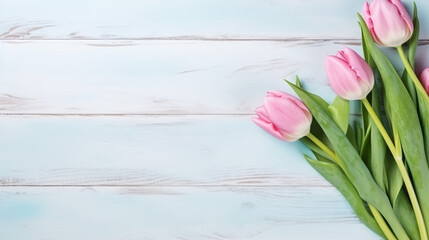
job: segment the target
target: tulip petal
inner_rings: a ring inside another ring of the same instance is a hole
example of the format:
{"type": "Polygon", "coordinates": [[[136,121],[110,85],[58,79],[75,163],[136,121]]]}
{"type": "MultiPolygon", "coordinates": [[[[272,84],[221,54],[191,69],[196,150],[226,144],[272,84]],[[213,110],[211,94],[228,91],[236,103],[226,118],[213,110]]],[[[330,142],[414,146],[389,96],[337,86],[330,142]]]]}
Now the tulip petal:
{"type": "Polygon", "coordinates": [[[390,2],[396,6],[401,16],[405,22],[408,27],[411,33],[412,31],[413,33],[414,28],[412,19],[411,18],[406,9],[401,1],[402,0],[389,0],[390,2]]]}
{"type": "Polygon", "coordinates": [[[362,93],[360,84],[358,80],[357,73],[351,69],[348,63],[335,56],[326,56],[325,63],[326,73],[331,86],[336,94],[347,100],[354,100],[361,99],[367,95],[362,97],[363,93],[362,93]]]}
{"type": "Polygon", "coordinates": [[[305,136],[310,132],[311,125],[311,121],[307,120],[303,122],[302,123],[295,126],[295,131],[291,133],[289,133],[285,132],[284,135],[285,139],[289,142],[293,142],[300,139],[305,136]]]}
{"type": "Polygon", "coordinates": [[[395,47],[401,45],[409,39],[412,33],[412,29],[410,29],[396,6],[387,0],[376,0],[371,3],[369,9],[375,35],[384,46],[388,46],[395,47]]]}
{"type": "Polygon", "coordinates": [[[275,97],[269,94],[265,99],[265,103],[264,105],[269,118],[282,133],[288,133],[289,135],[297,133],[297,131],[300,131],[299,125],[304,122],[307,126],[309,119],[308,113],[309,114],[308,110],[303,111],[303,106],[306,110],[306,106],[293,96],[285,94],[287,95],[281,95],[281,97],[275,97]]]}
{"type": "Polygon", "coordinates": [[[259,107],[255,109],[255,113],[256,113],[258,117],[265,121],[270,122],[269,117],[268,119],[268,115],[264,106],[259,106],[259,107]]]}
{"type": "Polygon", "coordinates": [[[371,18],[370,6],[368,2],[365,2],[365,3],[363,7],[362,14],[363,12],[363,17],[373,38],[376,43],[380,45],[383,45],[379,38],[378,39],[377,35],[374,30],[374,24],[371,18]]]}
{"type": "Polygon", "coordinates": [[[259,118],[253,118],[254,123],[256,124],[264,130],[269,133],[273,136],[277,138],[282,140],[286,140],[286,138],[274,127],[273,123],[265,121],[259,118]]]}
{"type": "Polygon", "coordinates": [[[362,57],[353,50],[349,48],[345,47],[344,50],[344,56],[349,64],[353,71],[354,70],[361,81],[365,82],[370,89],[370,90],[373,88],[374,84],[374,75],[372,70],[370,67],[362,57]]]}
{"type": "Polygon", "coordinates": [[[424,69],[420,76],[420,80],[427,93],[429,94],[429,68],[425,68],[427,69],[424,69]]]}

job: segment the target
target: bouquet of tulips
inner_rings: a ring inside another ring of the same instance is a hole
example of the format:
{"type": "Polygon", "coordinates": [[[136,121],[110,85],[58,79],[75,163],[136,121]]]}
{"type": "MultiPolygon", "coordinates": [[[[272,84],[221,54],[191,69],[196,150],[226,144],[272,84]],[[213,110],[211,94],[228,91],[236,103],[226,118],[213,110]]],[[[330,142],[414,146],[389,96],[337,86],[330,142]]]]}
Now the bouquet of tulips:
{"type": "Polygon", "coordinates": [[[333,56],[327,56],[325,60],[326,74],[333,91],[338,95],[330,105],[320,97],[304,90],[297,76],[296,84],[288,83],[301,100],[281,91],[271,91],[267,93],[264,104],[256,109],[255,123],[277,138],[291,142],[299,139],[312,151],[313,156],[303,155],[309,164],[342,193],[361,221],[381,237],[388,240],[428,239],[429,225],[429,99],[429,69],[424,70],[419,79],[414,70],[414,58],[418,44],[419,24],[415,3],[412,20],[400,0],[375,0],[371,3],[364,4],[362,16],[358,13],[359,23],[362,33],[363,58],[351,49],[347,48],[333,56]],[[405,69],[399,73],[376,44],[385,47],[395,47],[405,69]],[[351,103],[359,106],[361,113],[358,119],[349,119],[351,103]]]}

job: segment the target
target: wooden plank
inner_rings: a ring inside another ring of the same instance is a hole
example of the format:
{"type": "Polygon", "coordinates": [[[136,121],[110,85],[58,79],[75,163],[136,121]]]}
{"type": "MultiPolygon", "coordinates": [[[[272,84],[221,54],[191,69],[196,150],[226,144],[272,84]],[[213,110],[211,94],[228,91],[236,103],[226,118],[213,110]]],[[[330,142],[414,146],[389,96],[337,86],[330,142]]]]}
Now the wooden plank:
{"type": "MultiPolygon", "coordinates": [[[[308,89],[331,100],[334,96],[325,78],[323,61],[326,55],[332,54],[346,46],[360,51],[359,41],[316,41],[292,41],[280,42],[258,41],[66,41],[0,41],[0,48],[0,112],[9,114],[28,113],[101,114],[105,113],[118,114],[251,114],[256,107],[261,104],[266,91],[276,89],[291,91],[284,82],[285,78],[294,80],[296,73],[300,75],[308,89]]],[[[418,59],[419,69],[429,65],[427,58],[429,47],[426,45],[419,48],[418,59]]],[[[395,56],[395,52],[389,52],[389,56],[395,56]]]]}
{"type": "Polygon", "coordinates": [[[312,186],[325,187],[329,185],[309,166],[302,156],[302,152],[308,152],[301,143],[285,143],[270,136],[253,123],[250,116],[120,116],[114,117],[45,116],[3,116],[0,120],[0,150],[2,154],[0,161],[0,185],[5,186],[20,186],[24,185],[41,186],[49,185],[94,186],[130,185],[147,186],[312,186]]]}
{"type": "Polygon", "coordinates": [[[351,240],[371,240],[380,239],[363,225],[355,216],[340,195],[332,188],[293,187],[289,188],[222,188],[170,187],[148,188],[141,187],[119,188],[84,188],[80,187],[66,188],[31,188],[13,187],[0,190],[0,238],[15,240],[40,239],[49,240],[59,239],[101,240],[174,239],[285,239],[303,240],[310,239],[331,240],[344,239],[344,235],[351,240]]]}
{"type": "MultiPolygon", "coordinates": [[[[360,34],[357,22],[356,12],[361,12],[364,1],[326,0],[322,1],[304,0],[299,1],[289,0],[257,0],[253,1],[241,0],[183,0],[179,1],[171,0],[95,0],[91,1],[79,0],[70,1],[42,0],[35,1],[29,0],[0,0],[0,38],[5,39],[278,39],[301,38],[359,38],[360,34]]],[[[422,20],[422,37],[429,38],[429,32],[426,24],[429,20],[427,14],[419,14],[422,20]]],[[[422,0],[416,0],[421,13],[429,12],[429,2],[422,0]]],[[[406,0],[407,6],[411,6],[412,0],[406,0]]]]}

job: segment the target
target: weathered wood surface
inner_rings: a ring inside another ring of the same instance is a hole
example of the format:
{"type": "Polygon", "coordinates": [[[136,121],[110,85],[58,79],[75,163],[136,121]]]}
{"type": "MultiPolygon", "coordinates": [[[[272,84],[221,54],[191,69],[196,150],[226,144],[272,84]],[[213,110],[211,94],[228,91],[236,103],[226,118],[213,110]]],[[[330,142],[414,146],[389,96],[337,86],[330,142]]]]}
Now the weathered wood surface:
{"type": "Polygon", "coordinates": [[[337,201],[342,198],[333,188],[291,187],[270,187],[258,188],[236,187],[227,188],[211,187],[46,187],[9,187],[0,189],[0,222],[1,226],[0,237],[4,239],[24,240],[35,239],[54,240],[58,239],[71,240],[110,240],[125,239],[129,240],[152,239],[243,239],[270,239],[274,240],[287,239],[301,240],[314,239],[326,240],[337,239],[364,240],[377,239],[356,218],[344,201],[337,201]],[[338,237],[338,231],[344,235],[338,237]]]}
{"type": "Polygon", "coordinates": [[[113,239],[268,239],[344,239],[338,232],[339,228],[351,235],[349,239],[377,239],[374,234],[362,225],[339,193],[310,167],[301,156],[301,152],[306,151],[300,143],[287,144],[269,136],[251,122],[249,116],[100,116],[25,116],[3,116],[0,120],[0,148],[2,155],[0,162],[0,224],[4,230],[0,231],[0,237],[10,239],[113,239]]]}
{"type": "Polygon", "coordinates": [[[2,155],[0,162],[0,185],[40,185],[127,185],[192,186],[196,185],[213,186],[304,186],[325,187],[330,185],[322,180],[301,157],[301,152],[305,150],[301,143],[287,144],[271,137],[252,123],[250,116],[125,116],[119,117],[39,116],[10,116],[0,118],[0,148],[2,155]]]}
{"type": "MultiPolygon", "coordinates": [[[[56,41],[1,41],[0,76],[0,113],[17,114],[25,113],[60,114],[244,114],[251,114],[256,106],[260,105],[266,91],[276,89],[291,91],[283,79],[287,78],[294,81],[296,73],[301,77],[309,90],[319,94],[330,100],[334,96],[326,81],[323,65],[324,57],[328,54],[333,54],[345,46],[353,48],[360,52],[359,41],[294,41],[286,42],[252,41],[116,41],[56,41]]],[[[428,45],[420,46],[417,63],[419,69],[429,65],[429,60],[424,58],[429,51],[428,45]]],[[[391,51],[390,56],[397,55],[391,51]]]]}
{"type": "MultiPolygon", "coordinates": [[[[273,89],[290,90],[281,79],[292,79],[299,73],[307,88],[329,100],[334,96],[326,82],[323,67],[324,56],[347,46],[360,51],[359,31],[355,15],[365,1],[328,0],[324,1],[230,0],[183,0],[179,1],[131,0],[54,1],[0,0],[0,132],[0,239],[56,239],[126,240],[141,239],[343,239],[370,240],[379,238],[360,223],[341,195],[306,163],[300,153],[308,151],[299,143],[287,144],[269,136],[251,122],[253,109],[260,104],[266,91],[273,89]]],[[[429,2],[420,0],[418,4],[422,23],[422,43],[418,55],[418,71],[429,64],[427,53],[429,2]]],[[[390,57],[394,52],[387,50],[390,57]]]]}
{"type": "MultiPolygon", "coordinates": [[[[316,38],[320,39],[333,38],[360,38],[360,33],[358,27],[356,13],[361,11],[364,0],[326,0],[322,1],[306,0],[215,0],[159,0],[80,0],[68,1],[46,0],[0,0],[0,38],[5,39],[221,39],[269,39],[316,38]]],[[[423,22],[428,22],[429,2],[424,0],[417,0],[423,22]]],[[[422,28],[422,37],[429,38],[428,28],[422,28]]],[[[406,0],[407,5],[411,7],[412,0],[406,0]]]]}

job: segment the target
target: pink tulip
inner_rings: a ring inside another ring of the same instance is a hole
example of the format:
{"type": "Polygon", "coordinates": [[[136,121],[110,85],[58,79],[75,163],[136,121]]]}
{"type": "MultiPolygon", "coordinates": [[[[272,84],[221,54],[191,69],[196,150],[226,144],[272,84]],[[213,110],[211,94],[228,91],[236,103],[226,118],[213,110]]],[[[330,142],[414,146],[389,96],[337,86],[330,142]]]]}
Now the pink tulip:
{"type": "Polygon", "coordinates": [[[427,69],[424,69],[420,76],[420,80],[427,93],[429,94],[429,68],[425,68],[427,69]]]}
{"type": "Polygon", "coordinates": [[[409,39],[413,32],[413,23],[408,13],[400,0],[375,0],[369,4],[366,2],[363,7],[363,17],[368,27],[375,42],[382,46],[397,47],[401,45],[409,39]]]}
{"type": "Polygon", "coordinates": [[[327,76],[331,86],[335,93],[344,99],[349,100],[360,100],[365,98],[372,89],[374,85],[374,76],[370,66],[353,50],[345,47],[344,51],[337,52],[336,56],[327,56],[325,60],[325,67],[327,76]]]}
{"type": "Polygon", "coordinates": [[[259,107],[255,110],[257,117],[253,119],[256,124],[272,135],[282,140],[285,140],[291,142],[295,141],[305,136],[309,133],[312,120],[312,116],[306,105],[298,99],[286,93],[279,91],[269,91],[265,98],[264,105],[259,107]]]}

